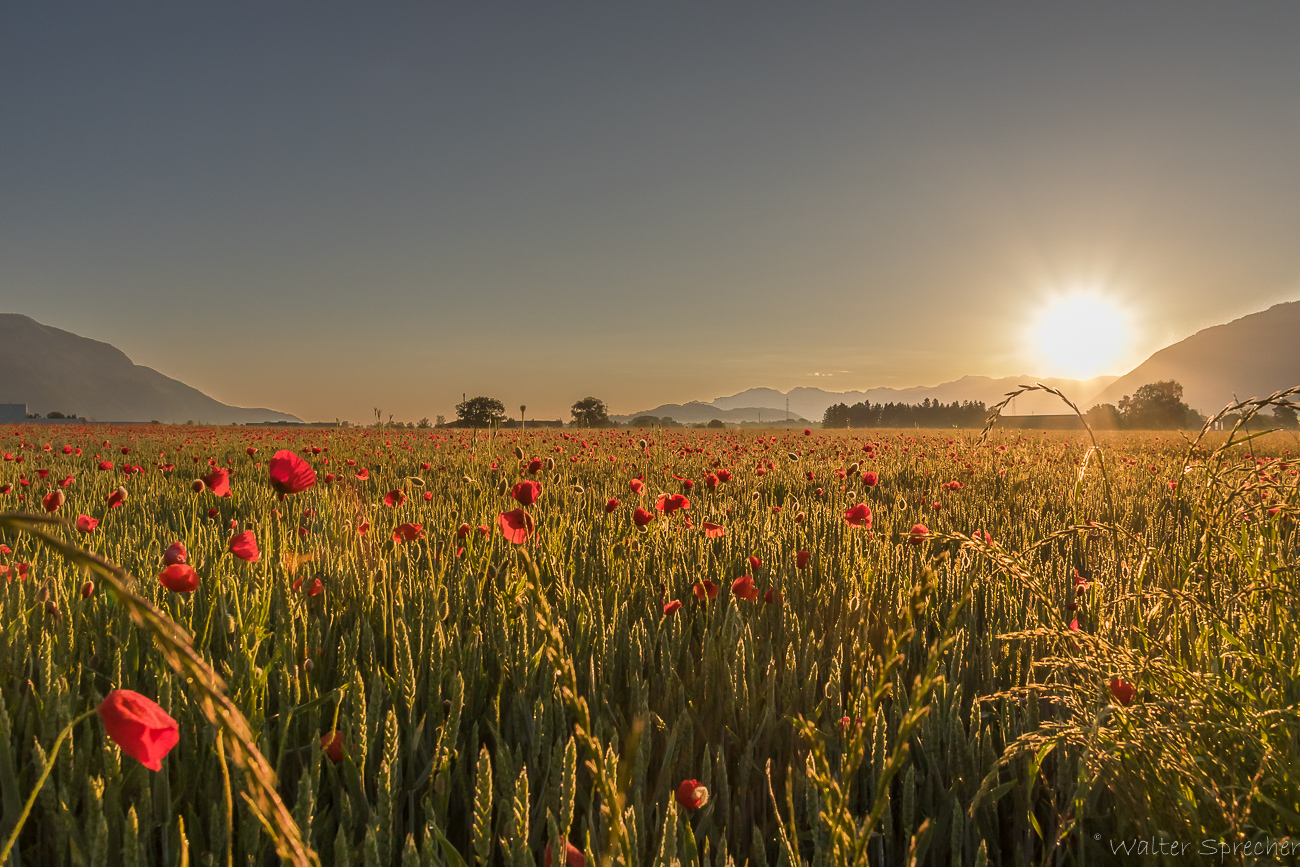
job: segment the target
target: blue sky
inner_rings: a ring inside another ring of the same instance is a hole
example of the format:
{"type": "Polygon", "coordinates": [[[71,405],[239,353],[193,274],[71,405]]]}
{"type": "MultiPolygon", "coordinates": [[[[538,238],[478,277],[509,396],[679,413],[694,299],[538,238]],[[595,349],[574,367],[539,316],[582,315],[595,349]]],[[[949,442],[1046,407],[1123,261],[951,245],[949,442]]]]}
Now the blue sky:
{"type": "Polygon", "coordinates": [[[1130,316],[1132,337],[1109,371],[1119,375],[1155,349],[1206,326],[1300,296],[1300,6],[1291,3],[893,4],[283,4],[7,4],[0,8],[0,308],[115,344],[133,358],[234,404],[268,406],[312,418],[368,420],[375,405],[402,420],[451,413],[462,393],[493,395],[538,417],[558,417],[588,393],[622,413],[761,386],[842,389],[931,384],[969,374],[1046,376],[1026,328],[1049,299],[1079,287],[1099,290],[1130,316]]]}

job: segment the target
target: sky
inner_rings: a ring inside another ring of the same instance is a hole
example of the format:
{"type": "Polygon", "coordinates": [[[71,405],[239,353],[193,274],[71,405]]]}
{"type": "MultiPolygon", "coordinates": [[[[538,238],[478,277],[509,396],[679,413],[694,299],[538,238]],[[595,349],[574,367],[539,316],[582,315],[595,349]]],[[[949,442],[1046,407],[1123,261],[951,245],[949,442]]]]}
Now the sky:
{"type": "Polygon", "coordinates": [[[1070,339],[1077,372],[1122,374],[1168,342],[1300,294],[1300,5],[1293,2],[893,3],[286,3],[13,3],[0,5],[0,309],[116,345],[132,358],[233,405],[270,407],[309,419],[450,418],[463,395],[490,395],[534,418],[568,418],[572,402],[593,394],[619,414],[761,387],[842,390],[938,384],[967,374],[1059,376],[1050,348],[1070,339]],[[1117,316],[1094,325],[1071,314],[1083,296],[1117,316]]]}

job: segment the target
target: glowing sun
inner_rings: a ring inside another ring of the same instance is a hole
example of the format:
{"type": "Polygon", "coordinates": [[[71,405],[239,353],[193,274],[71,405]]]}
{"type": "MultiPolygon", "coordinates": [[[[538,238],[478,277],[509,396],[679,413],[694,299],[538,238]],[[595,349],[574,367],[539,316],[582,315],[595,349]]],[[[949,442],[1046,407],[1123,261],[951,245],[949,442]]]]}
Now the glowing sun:
{"type": "Polygon", "coordinates": [[[1114,372],[1111,368],[1123,360],[1128,351],[1132,328],[1130,315],[1112,300],[1096,292],[1088,291],[1075,291],[1051,297],[1033,320],[1030,331],[1034,357],[1048,375],[1083,379],[1114,372]]]}

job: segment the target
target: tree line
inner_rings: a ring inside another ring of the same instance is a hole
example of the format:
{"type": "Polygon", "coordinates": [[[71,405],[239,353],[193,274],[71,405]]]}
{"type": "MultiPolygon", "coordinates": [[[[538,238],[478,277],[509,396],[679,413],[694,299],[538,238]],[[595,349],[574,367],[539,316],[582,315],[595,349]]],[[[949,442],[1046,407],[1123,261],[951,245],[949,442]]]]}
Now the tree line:
{"type": "Polygon", "coordinates": [[[823,428],[869,428],[902,427],[941,428],[951,427],[978,428],[984,425],[988,411],[983,401],[953,401],[950,405],[927,398],[920,404],[860,402],[850,406],[842,402],[826,408],[822,421],[823,428]]]}

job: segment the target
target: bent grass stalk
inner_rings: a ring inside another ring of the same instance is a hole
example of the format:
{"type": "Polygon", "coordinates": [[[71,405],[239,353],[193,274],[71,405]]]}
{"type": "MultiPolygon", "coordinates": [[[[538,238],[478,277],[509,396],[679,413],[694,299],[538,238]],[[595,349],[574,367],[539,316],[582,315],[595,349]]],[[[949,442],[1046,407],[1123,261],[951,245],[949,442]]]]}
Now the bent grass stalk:
{"type": "Polygon", "coordinates": [[[135,623],[148,632],[172,669],[192,686],[192,692],[209,721],[232,738],[231,758],[244,774],[245,790],[242,794],[249,808],[266,828],[283,860],[301,867],[318,867],[319,861],[303,840],[296,824],[276,790],[274,773],[258,748],[247,721],[225,694],[223,681],[191,647],[192,637],[151,603],[130,590],[131,577],[123,570],[99,556],[67,543],[48,533],[46,528],[65,525],[62,520],[45,516],[0,514],[0,528],[8,528],[33,537],[54,550],[68,562],[87,568],[103,580],[135,623]]]}

